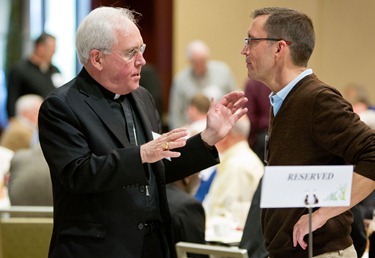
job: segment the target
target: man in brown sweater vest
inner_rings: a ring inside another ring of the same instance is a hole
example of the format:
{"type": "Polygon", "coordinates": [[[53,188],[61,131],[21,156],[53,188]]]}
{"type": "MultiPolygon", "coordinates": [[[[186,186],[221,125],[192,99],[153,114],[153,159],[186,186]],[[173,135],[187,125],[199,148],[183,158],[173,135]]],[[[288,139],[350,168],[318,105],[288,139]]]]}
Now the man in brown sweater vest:
{"type": "MultiPolygon", "coordinates": [[[[272,91],[270,98],[272,107],[266,157],[269,166],[280,165],[337,165],[354,164],[354,168],[351,201],[350,207],[322,207],[314,210],[312,217],[313,243],[313,257],[357,257],[350,236],[351,225],[353,218],[349,209],[372,192],[375,185],[375,133],[354,113],[350,104],[344,100],[337,90],[320,81],[307,66],[315,44],[314,28],[311,20],[307,15],[295,10],[284,8],[264,8],[253,11],[253,21],[248,31],[248,35],[241,53],[245,56],[249,77],[263,83],[272,91]]],[[[266,244],[270,258],[298,258],[307,257],[307,235],[309,231],[309,221],[307,208],[262,209],[262,225],[266,244]]]]}

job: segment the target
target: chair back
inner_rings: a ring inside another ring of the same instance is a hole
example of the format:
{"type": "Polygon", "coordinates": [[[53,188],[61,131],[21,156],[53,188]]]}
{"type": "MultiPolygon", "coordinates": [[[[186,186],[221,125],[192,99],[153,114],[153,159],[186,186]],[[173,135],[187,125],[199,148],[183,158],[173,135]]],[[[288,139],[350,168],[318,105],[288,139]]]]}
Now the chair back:
{"type": "Polygon", "coordinates": [[[176,245],[177,258],[188,258],[187,253],[196,254],[201,254],[210,255],[211,258],[215,257],[216,258],[249,258],[246,249],[240,249],[237,247],[230,247],[214,245],[203,244],[199,244],[186,242],[178,242],[176,245]]]}
{"type": "Polygon", "coordinates": [[[35,258],[48,257],[48,251],[52,233],[53,223],[53,217],[52,219],[53,212],[52,207],[34,207],[26,206],[20,207],[13,207],[6,209],[0,209],[0,258],[17,258],[26,257],[35,258]]]}

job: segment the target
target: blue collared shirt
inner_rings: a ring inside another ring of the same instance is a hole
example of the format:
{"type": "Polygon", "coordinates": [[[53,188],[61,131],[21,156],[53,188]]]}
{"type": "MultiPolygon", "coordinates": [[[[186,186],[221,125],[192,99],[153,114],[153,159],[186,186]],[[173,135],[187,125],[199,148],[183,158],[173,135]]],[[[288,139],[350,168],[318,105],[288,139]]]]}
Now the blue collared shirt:
{"type": "Polygon", "coordinates": [[[305,77],[313,73],[312,69],[307,69],[301,73],[285,87],[281,90],[275,94],[273,92],[269,95],[271,106],[272,104],[273,110],[274,115],[275,117],[280,108],[283,102],[289,93],[294,87],[297,83],[305,77]]]}

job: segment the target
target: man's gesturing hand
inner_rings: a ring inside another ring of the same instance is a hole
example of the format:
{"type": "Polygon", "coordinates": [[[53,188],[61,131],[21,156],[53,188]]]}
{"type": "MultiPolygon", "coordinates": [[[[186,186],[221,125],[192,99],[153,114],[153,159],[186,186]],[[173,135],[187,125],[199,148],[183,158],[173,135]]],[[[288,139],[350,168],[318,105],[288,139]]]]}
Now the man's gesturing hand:
{"type": "Polygon", "coordinates": [[[163,134],[158,138],[144,144],[140,148],[142,163],[153,163],[160,160],[164,158],[170,158],[179,157],[180,153],[171,150],[185,146],[186,142],[186,137],[188,134],[186,128],[177,128],[167,133],[163,134]]]}
{"type": "Polygon", "coordinates": [[[207,114],[207,126],[201,135],[204,142],[211,146],[215,145],[219,141],[223,139],[230,131],[235,123],[247,112],[247,108],[242,108],[247,101],[247,99],[242,91],[234,91],[227,94],[217,103],[213,100],[210,106],[209,110],[207,114]]]}

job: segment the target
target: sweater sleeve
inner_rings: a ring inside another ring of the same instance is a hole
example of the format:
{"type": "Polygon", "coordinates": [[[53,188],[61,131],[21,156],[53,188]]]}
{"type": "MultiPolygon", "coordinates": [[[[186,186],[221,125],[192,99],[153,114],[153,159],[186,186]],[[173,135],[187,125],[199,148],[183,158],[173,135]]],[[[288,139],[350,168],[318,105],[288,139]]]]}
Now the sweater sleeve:
{"type": "Polygon", "coordinates": [[[313,136],[316,142],[327,150],[335,155],[343,158],[347,163],[355,165],[355,172],[372,179],[375,180],[375,173],[372,171],[375,166],[375,133],[371,128],[361,121],[358,115],[354,113],[350,104],[345,100],[341,96],[338,92],[330,88],[324,88],[316,96],[314,102],[313,119],[314,119],[312,131],[313,136]]]}

